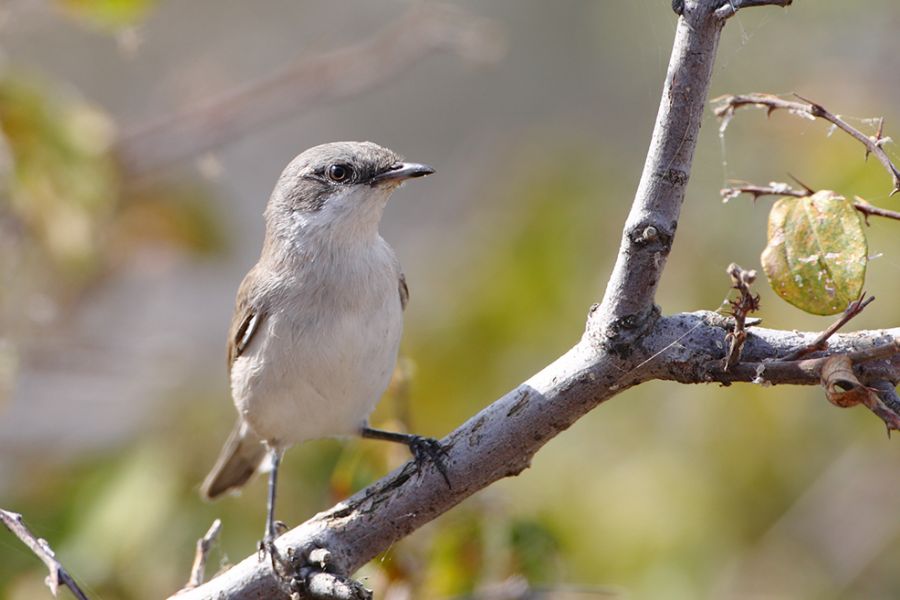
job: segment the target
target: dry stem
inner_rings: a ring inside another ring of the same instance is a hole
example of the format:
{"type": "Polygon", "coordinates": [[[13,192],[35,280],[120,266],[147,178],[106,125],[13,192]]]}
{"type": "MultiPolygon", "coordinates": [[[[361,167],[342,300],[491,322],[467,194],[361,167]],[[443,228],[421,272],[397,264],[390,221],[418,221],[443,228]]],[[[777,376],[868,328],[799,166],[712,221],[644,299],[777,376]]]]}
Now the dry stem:
{"type": "Polygon", "coordinates": [[[46,540],[37,537],[27,528],[20,514],[0,509],[0,521],[14,534],[45,564],[49,571],[46,583],[53,595],[57,596],[60,584],[68,588],[78,600],[89,600],[85,594],[56,558],[54,553],[46,540]]]}
{"type": "Polygon", "coordinates": [[[750,94],[725,96],[715,100],[720,104],[713,111],[722,121],[723,129],[739,108],[750,106],[766,108],[769,114],[776,110],[786,110],[791,113],[809,118],[821,118],[831,123],[862,143],[866,149],[866,157],[872,153],[890,174],[892,181],[892,195],[900,191],[900,172],[883,150],[883,145],[892,139],[882,136],[883,126],[883,118],[875,136],[868,136],[849,124],[839,116],[832,113],[819,104],[795,94],[799,101],[790,101],[771,94],[754,93],[750,94]]]}
{"type": "MultiPolygon", "coordinates": [[[[812,195],[815,191],[808,188],[803,190],[794,189],[786,183],[778,182],[771,182],[766,186],[747,184],[736,184],[720,189],[720,195],[726,200],[734,199],[743,194],[749,194],[754,201],[761,197],[769,195],[777,196],[804,197],[812,195]]],[[[876,216],[900,221],[900,212],[890,210],[872,205],[857,195],[852,204],[855,210],[863,214],[868,226],[868,216],[876,216]]]]}

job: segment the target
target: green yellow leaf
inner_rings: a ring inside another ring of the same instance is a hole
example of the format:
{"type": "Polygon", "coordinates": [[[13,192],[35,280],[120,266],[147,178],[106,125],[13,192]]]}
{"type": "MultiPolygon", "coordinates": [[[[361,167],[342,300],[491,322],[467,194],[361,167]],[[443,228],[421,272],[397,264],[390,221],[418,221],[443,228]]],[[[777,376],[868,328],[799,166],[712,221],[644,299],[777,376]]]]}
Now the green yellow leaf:
{"type": "Polygon", "coordinates": [[[830,315],[843,311],[849,303],[859,297],[864,283],[867,260],[867,243],[860,217],[850,201],[828,190],[822,190],[811,196],[799,198],[785,197],[776,202],[770,210],[768,228],[768,243],[761,257],[762,264],[773,290],[791,304],[811,314],[830,315]]]}

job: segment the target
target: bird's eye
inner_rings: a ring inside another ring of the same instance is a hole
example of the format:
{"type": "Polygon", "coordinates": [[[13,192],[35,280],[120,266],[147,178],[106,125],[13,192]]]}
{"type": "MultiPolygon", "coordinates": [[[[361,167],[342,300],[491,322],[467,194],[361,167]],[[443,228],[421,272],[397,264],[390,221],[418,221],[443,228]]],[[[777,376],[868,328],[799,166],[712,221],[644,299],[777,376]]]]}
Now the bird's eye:
{"type": "Polygon", "coordinates": [[[339,183],[347,181],[351,178],[353,171],[349,165],[341,164],[334,164],[328,167],[327,172],[328,177],[333,181],[339,183]]]}

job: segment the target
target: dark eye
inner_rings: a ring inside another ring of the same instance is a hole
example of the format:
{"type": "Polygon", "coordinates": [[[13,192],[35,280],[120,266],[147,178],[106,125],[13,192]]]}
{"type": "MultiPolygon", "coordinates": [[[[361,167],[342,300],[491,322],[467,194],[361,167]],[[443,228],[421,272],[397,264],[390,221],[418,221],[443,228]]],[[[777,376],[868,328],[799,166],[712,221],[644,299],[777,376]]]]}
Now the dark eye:
{"type": "Polygon", "coordinates": [[[333,164],[327,168],[327,175],[332,181],[340,183],[348,180],[351,178],[353,171],[349,165],[341,164],[333,164]]]}

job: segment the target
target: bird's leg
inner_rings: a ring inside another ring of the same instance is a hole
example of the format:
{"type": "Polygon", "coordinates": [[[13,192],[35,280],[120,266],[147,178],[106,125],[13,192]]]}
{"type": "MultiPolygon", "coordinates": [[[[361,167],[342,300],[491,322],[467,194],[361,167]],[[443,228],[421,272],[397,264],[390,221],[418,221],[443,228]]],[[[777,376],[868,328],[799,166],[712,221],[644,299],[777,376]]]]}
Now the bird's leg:
{"type": "Polygon", "coordinates": [[[391,432],[372,428],[366,425],[361,428],[360,433],[363,438],[375,439],[405,444],[410,450],[419,469],[428,461],[432,462],[440,473],[449,488],[451,487],[444,458],[447,453],[436,439],[417,435],[397,432],[391,432]]]}
{"type": "Polygon", "coordinates": [[[267,444],[267,451],[271,466],[268,483],[267,508],[266,525],[263,539],[259,542],[259,551],[261,558],[266,554],[270,556],[273,568],[277,573],[276,565],[277,555],[277,550],[274,545],[274,541],[277,537],[276,530],[276,522],[274,517],[277,483],[277,477],[281,459],[282,451],[276,447],[267,444]]]}

